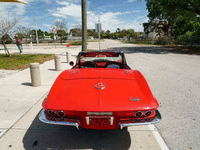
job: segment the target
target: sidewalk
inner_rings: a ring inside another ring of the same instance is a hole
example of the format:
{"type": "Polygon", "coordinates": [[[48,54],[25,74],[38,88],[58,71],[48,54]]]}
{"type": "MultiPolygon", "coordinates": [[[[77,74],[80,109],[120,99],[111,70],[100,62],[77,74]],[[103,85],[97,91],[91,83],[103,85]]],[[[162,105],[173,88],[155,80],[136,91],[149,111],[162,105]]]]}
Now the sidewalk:
{"type": "MultiPolygon", "coordinates": [[[[37,100],[43,99],[43,98],[50,89],[52,85],[57,77],[62,71],[55,71],[55,67],[54,60],[51,60],[51,61],[44,62],[46,63],[40,65],[40,71],[42,86],[38,87],[33,87],[31,84],[30,72],[30,68],[28,68],[22,71],[20,71],[9,76],[0,79],[0,98],[1,96],[0,103],[1,101],[0,110],[0,114],[1,112],[0,119],[0,137],[8,130],[32,107],[39,101],[37,100]]],[[[67,49],[65,49],[65,53],[63,53],[63,49],[58,49],[57,51],[61,52],[62,50],[62,54],[60,54],[62,58],[62,70],[69,69],[72,67],[67,63],[66,62],[66,53],[67,49]]],[[[74,48],[68,48],[68,52],[74,55],[79,53],[79,51],[75,50],[72,49],[74,48]]],[[[75,62],[75,57],[71,57],[72,58],[75,62]]]]}

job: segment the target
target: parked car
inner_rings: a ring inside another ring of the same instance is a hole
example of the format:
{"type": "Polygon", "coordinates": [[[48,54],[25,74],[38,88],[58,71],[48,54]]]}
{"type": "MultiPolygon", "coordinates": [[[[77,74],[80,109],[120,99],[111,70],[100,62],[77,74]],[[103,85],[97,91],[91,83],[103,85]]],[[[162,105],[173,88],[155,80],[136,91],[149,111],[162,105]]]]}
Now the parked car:
{"type": "Polygon", "coordinates": [[[39,116],[39,120],[45,123],[59,125],[63,125],[74,126],[78,128],[96,129],[101,130],[124,128],[137,125],[147,125],[159,122],[161,120],[161,116],[158,110],[159,105],[156,99],[153,95],[143,75],[138,70],[133,70],[127,65],[124,54],[120,52],[104,51],[95,51],[91,52],[80,52],[77,58],[76,64],[69,62],[73,66],[72,69],[63,71],[58,77],[52,87],[48,95],[44,100],[42,104],[43,108],[39,116]]]}

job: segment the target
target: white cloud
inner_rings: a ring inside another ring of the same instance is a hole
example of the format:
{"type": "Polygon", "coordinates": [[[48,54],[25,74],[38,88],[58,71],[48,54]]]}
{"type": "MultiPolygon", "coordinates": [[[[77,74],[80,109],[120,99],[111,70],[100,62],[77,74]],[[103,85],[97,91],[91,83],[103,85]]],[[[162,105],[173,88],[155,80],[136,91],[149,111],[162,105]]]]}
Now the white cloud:
{"type": "Polygon", "coordinates": [[[57,2],[58,4],[63,5],[65,6],[63,7],[58,7],[54,13],[52,15],[56,17],[66,18],[71,17],[75,18],[75,20],[80,21],[81,17],[81,5],[79,5],[67,2],[57,2]]]}
{"type": "Polygon", "coordinates": [[[9,13],[10,17],[12,14],[12,16],[16,16],[16,17],[24,14],[25,12],[26,5],[19,3],[15,4],[17,3],[1,3],[0,12],[1,12],[1,16],[8,15],[9,13]]]}
{"type": "Polygon", "coordinates": [[[126,2],[134,2],[138,0],[136,0],[129,0],[126,2]]]}
{"type": "MultiPolygon", "coordinates": [[[[122,20],[122,15],[130,14],[134,12],[140,12],[136,10],[137,11],[123,12],[124,13],[118,12],[111,12],[105,13],[101,15],[101,21],[103,30],[110,30],[111,32],[115,32],[117,28],[124,29],[135,29],[135,31],[139,31],[140,27],[139,26],[139,22],[137,21],[133,21],[131,22],[126,20],[122,20]]],[[[144,19],[144,17],[140,17],[140,22],[143,23],[144,19]]],[[[135,18],[134,20],[136,20],[135,18]]]]}
{"type": "Polygon", "coordinates": [[[45,31],[51,32],[53,28],[53,25],[51,24],[42,24],[42,28],[43,27],[45,28],[44,32],[45,31]]]}
{"type": "MultiPolygon", "coordinates": [[[[114,12],[98,13],[101,15],[97,15],[95,14],[91,11],[87,11],[87,28],[90,29],[94,29],[95,27],[95,23],[97,23],[100,16],[100,21],[102,24],[102,29],[106,31],[106,30],[110,30],[111,32],[115,32],[117,28],[124,29],[135,29],[135,31],[142,31],[143,29],[142,25],[139,24],[147,21],[146,16],[140,15],[142,11],[136,10],[133,11],[121,12],[114,12]],[[127,20],[124,19],[126,15],[128,16],[132,15],[133,13],[135,16],[133,19],[133,21],[127,20]]],[[[81,5],[79,4],[71,3],[68,1],[57,1],[57,4],[62,5],[56,9],[52,14],[54,16],[60,18],[68,19],[68,26],[73,27],[71,24],[76,24],[77,22],[77,25],[81,24],[81,5]]],[[[133,2],[135,0],[129,0],[129,2],[133,2]]]]}
{"type": "Polygon", "coordinates": [[[42,24],[42,26],[46,26],[45,27],[50,29],[51,27],[52,29],[52,25],[50,24],[42,24]]]}

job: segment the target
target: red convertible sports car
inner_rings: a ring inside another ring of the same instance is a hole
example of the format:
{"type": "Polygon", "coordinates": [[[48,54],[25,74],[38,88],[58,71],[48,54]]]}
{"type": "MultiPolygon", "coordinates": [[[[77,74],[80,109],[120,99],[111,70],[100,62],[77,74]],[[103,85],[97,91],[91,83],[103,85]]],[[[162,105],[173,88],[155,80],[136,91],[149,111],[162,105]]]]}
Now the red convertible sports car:
{"type": "Polygon", "coordinates": [[[137,125],[146,125],[156,123],[161,120],[161,116],[157,109],[159,105],[156,99],[153,95],[143,75],[138,70],[132,70],[127,64],[123,53],[119,52],[105,51],[94,51],[92,52],[80,52],[78,56],[76,64],[69,62],[73,67],[72,69],[63,71],[58,77],[52,87],[48,95],[42,103],[43,108],[39,116],[40,121],[50,124],[74,126],[78,128],[96,129],[100,130],[124,128],[137,125]]]}

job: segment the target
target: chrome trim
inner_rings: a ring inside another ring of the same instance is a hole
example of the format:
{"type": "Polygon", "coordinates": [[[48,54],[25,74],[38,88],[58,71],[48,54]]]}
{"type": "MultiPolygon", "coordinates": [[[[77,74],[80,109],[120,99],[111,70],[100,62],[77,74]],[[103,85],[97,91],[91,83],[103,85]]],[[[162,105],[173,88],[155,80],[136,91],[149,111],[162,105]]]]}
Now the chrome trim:
{"type": "Polygon", "coordinates": [[[89,117],[86,117],[86,121],[87,125],[89,125],[90,121],[89,117]]]}
{"type": "Polygon", "coordinates": [[[154,120],[150,122],[138,123],[124,123],[120,124],[120,128],[123,129],[124,127],[133,126],[144,125],[148,125],[157,123],[161,121],[161,115],[157,109],[156,111],[156,115],[154,120]]]}
{"type": "Polygon", "coordinates": [[[147,111],[143,114],[146,116],[150,116],[152,113],[152,111],[150,110],[147,111]],[[150,115],[146,115],[147,112],[151,112],[150,115]]]}
{"type": "Polygon", "coordinates": [[[110,125],[113,125],[114,117],[111,117],[110,120],[110,125]]]}
{"type": "Polygon", "coordinates": [[[130,100],[133,101],[139,101],[141,100],[137,97],[134,98],[130,97],[130,100]]]}
{"type": "Polygon", "coordinates": [[[56,112],[52,110],[48,110],[48,113],[50,116],[55,116],[56,114],[56,112]],[[49,113],[51,111],[55,114],[53,115],[49,113]]]}
{"type": "Polygon", "coordinates": [[[58,111],[57,110],[57,114],[61,117],[64,117],[65,115],[64,111],[60,110],[58,111]],[[63,116],[58,114],[60,113],[59,112],[64,113],[64,115],[63,116]]]}
{"type": "Polygon", "coordinates": [[[109,115],[107,116],[112,115],[113,115],[113,112],[87,112],[87,115],[92,115],[103,116],[107,115],[105,116],[109,115]]]}
{"type": "Polygon", "coordinates": [[[144,114],[143,113],[142,111],[138,111],[136,112],[135,113],[134,117],[135,115],[135,117],[139,117],[137,116],[136,115],[136,113],[140,112],[141,112],[141,116],[139,116],[140,117],[144,114]]]}
{"type": "Polygon", "coordinates": [[[95,88],[98,89],[105,89],[106,87],[103,83],[99,83],[95,85],[95,88]]]}
{"type": "Polygon", "coordinates": [[[60,122],[47,120],[45,116],[45,111],[43,108],[39,115],[39,120],[44,123],[57,125],[61,125],[74,126],[78,129],[79,129],[79,123],[65,122],[60,122]]]}

